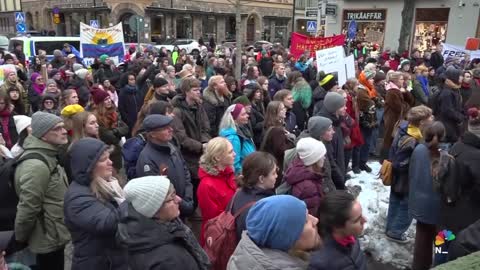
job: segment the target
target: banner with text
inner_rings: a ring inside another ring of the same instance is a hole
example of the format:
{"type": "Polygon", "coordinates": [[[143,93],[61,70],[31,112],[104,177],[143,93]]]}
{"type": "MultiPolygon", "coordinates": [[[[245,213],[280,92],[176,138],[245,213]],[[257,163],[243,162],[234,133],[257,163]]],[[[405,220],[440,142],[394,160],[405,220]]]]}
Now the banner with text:
{"type": "MultiPolygon", "coordinates": [[[[80,40],[81,44],[80,48],[83,57],[89,62],[93,59],[97,58],[104,54],[108,55],[110,59],[117,63],[122,62],[124,57],[124,38],[122,24],[122,22],[110,28],[98,29],[83,23],[80,23],[80,40]]],[[[88,65],[92,63],[84,63],[88,65]]]]}
{"type": "Polygon", "coordinates": [[[310,57],[315,57],[316,51],[337,46],[343,46],[345,42],[345,35],[341,35],[328,37],[315,37],[307,36],[294,32],[292,34],[290,52],[293,55],[297,58],[301,56],[306,50],[310,51],[310,57]]]}
{"type": "Polygon", "coordinates": [[[458,46],[450,44],[445,43],[441,45],[443,46],[442,54],[445,60],[449,58],[456,57],[457,57],[461,60],[463,60],[465,56],[465,54],[470,54],[470,59],[480,58],[480,50],[472,51],[465,50],[465,46],[458,46]]]}
{"type": "Polygon", "coordinates": [[[347,78],[345,63],[344,51],[342,46],[335,46],[337,47],[329,48],[325,49],[316,51],[317,67],[317,71],[323,71],[326,73],[331,73],[337,75],[339,85],[342,86],[346,82],[347,78]]]}

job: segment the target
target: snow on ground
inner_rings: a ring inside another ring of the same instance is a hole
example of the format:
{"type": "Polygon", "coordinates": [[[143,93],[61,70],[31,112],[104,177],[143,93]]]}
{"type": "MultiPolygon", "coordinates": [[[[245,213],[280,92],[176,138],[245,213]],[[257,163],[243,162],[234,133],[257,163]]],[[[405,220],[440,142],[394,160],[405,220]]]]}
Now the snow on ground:
{"type": "Polygon", "coordinates": [[[406,244],[400,244],[388,240],[385,235],[385,229],[389,198],[390,188],[383,185],[381,181],[377,176],[381,166],[378,161],[367,163],[372,168],[372,172],[368,173],[364,171],[360,174],[348,173],[353,177],[347,182],[347,186],[359,185],[362,189],[358,197],[362,206],[363,214],[367,220],[364,229],[364,234],[360,239],[362,249],[372,254],[373,258],[377,261],[394,265],[400,269],[411,266],[414,243],[415,231],[415,226],[413,222],[406,234],[410,241],[406,244]]]}

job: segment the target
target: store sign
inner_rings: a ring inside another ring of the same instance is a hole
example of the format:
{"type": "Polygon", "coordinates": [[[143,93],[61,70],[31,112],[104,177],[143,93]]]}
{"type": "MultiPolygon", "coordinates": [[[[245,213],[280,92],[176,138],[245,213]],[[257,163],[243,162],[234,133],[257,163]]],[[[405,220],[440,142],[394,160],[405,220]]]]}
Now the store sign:
{"type": "Polygon", "coordinates": [[[326,4],[326,8],[325,13],[327,15],[336,16],[337,14],[337,5],[335,4],[326,4]]]}
{"type": "Polygon", "coordinates": [[[348,21],[352,20],[361,21],[385,21],[386,17],[386,10],[344,10],[344,20],[348,21]]]}
{"type": "Polygon", "coordinates": [[[479,58],[480,58],[480,50],[470,51],[464,50],[466,49],[462,46],[458,46],[445,43],[441,45],[443,46],[442,54],[445,60],[449,58],[456,57],[460,59],[461,60],[463,60],[466,54],[470,54],[470,59],[479,58]]]}
{"type": "Polygon", "coordinates": [[[291,44],[290,53],[294,55],[297,58],[301,56],[304,52],[308,50],[311,54],[310,56],[314,57],[316,51],[337,46],[343,46],[345,41],[345,35],[341,35],[326,37],[313,37],[304,35],[294,32],[291,37],[291,44]]]}

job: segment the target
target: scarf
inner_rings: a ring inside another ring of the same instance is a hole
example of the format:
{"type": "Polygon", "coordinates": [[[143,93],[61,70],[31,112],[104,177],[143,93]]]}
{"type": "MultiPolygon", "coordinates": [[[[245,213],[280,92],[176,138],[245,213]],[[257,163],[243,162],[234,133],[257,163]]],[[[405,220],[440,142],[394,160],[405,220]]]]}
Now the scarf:
{"type": "Polygon", "coordinates": [[[471,83],[466,83],[462,82],[461,87],[465,89],[470,89],[471,85],[471,83]]]}
{"type": "Polygon", "coordinates": [[[347,246],[354,245],[356,242],[356,240],[354,236],[346,236],[348,237],[340,238],[334,237],[334,240],[339,244],[344,247],[349,247],[347,246]]]}
{"type": "Polygon", "coordinates": [[[369,83],[369,82],[364,72],[361,72],[358,79],[359,81],[366,89],[370,98],[372,99],[376,97],[377,97],[377,93],[373,85],[369,83]]]}
{"type": "Polygon", "coordinates": [[[125,89],[127,93],[132,94],[136,93],[137,91],[137,86],[132,86],[127,84],[126,86],[125,84],[125,89]]]}
{"type": "Polygon", "coordinates": [[[10,149],[12,147],[12,143],[10,134],[9,129],[9,124],[11,113],[12,112],[8,109],[6,109],[0,112],[0,114],[1,126],[3,131],[2,134],[4,141],[5,139],[6,147],[10,149]]]}
{"type": "Polygon", "coordinates": [[[417,140],[418,141],[422,139],[423,137],[421,132],[419,128],[410,124],[409,123],[407,130],[407,134],[411,136],[417,140]]]}
{"type": "Polygon", "coordinates": [[[427,97],[429,97],[428,80],[426,77],[419,75],[418,77],[417,75],[417,80],[418,80],[422,87],[423,91],[427,97]]]}
{"type": "Polygon", "coordinates": [[[34,90],[37,94],[42,95],[45,88],[45,87],[44,83],[43,85],[39,85],[35,83],[32,83],[32,86],[34,90]]]}

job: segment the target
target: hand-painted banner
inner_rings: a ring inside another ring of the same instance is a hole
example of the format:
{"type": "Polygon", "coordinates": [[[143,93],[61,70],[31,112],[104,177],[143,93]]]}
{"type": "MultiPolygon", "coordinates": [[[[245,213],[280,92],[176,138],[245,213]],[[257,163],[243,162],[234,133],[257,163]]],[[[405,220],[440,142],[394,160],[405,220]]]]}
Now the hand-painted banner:
{"type": "Polygon", "coordinates": [[[470,60],[477,58],[480,58],[480,50],[472,51],[465,50],[465,47],[445,43],[441,45],[443,46],[442,54],[445,60],[449,59],[447,58],[456,57],[460,59],[458,60],[463,60],[465,56],[465,54],[470,54],[470,60]]]}
{"type": "Polygon", "coordinates": [[[326,37],[313,37],[307,36],[293,32],[292,35],[291,40],[290,53],[294,55],[297,58],[301,56],[306,50],[310,51],[310,57],[315,57],[316,51],[337,46],[343,46],[345,42],[345,35],[341,35],[326,37]]]}
{"type": "Polygon", "coordinates": [[[80,32],[81,52],[84,58],[97,58],[104,54],[108,55],[112,59],[116,62],[122,62],[124,57],[124,40],[122,24],[120,23],[114,26],[109,28],[99,29],[92,27],[83,23],[80,23],[80,32]]]}

